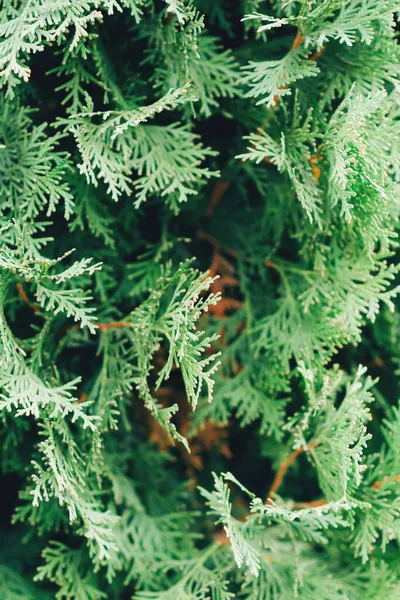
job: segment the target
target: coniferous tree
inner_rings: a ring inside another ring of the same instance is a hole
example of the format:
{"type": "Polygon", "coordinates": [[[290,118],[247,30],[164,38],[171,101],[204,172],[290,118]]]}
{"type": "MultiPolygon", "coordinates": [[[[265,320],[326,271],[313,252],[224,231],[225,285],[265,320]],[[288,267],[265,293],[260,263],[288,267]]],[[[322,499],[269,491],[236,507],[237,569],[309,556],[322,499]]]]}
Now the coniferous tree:
{"type": "Polygon", "coordinates": [[[28,0],[0,1],[0,476],[2,495],[0,558],[0,600],[91,600],[131,598],[135,600],[368,600],[400,598],[400,415],[398,377],[400,321],[396,312],[400,176],[400,69],[396,25],[400,4],[391,0],[28,0]]]}

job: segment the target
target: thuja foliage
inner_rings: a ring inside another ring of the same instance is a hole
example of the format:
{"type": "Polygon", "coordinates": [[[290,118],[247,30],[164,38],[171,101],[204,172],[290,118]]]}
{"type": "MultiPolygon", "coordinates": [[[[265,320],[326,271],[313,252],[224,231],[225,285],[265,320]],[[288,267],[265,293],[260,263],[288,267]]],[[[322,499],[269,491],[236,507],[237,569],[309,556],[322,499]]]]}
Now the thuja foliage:
{"type": "Polygon", "coordinates": [[[400,414],[398,382],[400,323],[395,307],[399,266],[398,245],[400,182],[400,72],[396,25],[400,3],[394,0],[3,0],[0,4],[0,455],[1,485],[0,600],[91,600],[131,598],[135,600],[359,600],[400,598],[400,414]]]}

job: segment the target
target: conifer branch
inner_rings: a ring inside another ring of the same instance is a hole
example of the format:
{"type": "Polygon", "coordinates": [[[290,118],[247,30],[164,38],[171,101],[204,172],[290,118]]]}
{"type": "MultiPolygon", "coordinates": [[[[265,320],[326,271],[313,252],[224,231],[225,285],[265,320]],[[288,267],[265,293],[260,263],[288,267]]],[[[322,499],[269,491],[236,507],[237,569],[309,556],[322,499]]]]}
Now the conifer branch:
{"type": "Polygon", "coordinates": [[[9,551],[0,558],[0,595],[15,600],[45,598],[92,600],[126,597],[128,585],[137,600],[250,600],[399,598],[398,549],[400,538],[400,409],[398,405],[399,321],[395,300],[400,290],[397,239],[399,232],[399,52],[395,0],[244,1],[208,0],[3,0],[0,20],[0,483],[7,485],[6,476],[22,486],[15,498],[12,522],[2,524],[9,551]],[[318,485],[320,497],[301,503],[289,491],[318,485]],[[267,499],[256,497],[261,470],[272,473],[267,499]],[[313,469],[291,469],[300,455],[308,452],[313,469]],[[384,362],[386,382],[373,381],[365,370],[380,371],[384,362]],[[196,493],[197,483],[209,481],[211,472],[215,486],[196,493]],[[21,523],[28,543],[24,545],[13,523],[21,523]],[[246,474],[246,486],[226,469],[246,474]]]}

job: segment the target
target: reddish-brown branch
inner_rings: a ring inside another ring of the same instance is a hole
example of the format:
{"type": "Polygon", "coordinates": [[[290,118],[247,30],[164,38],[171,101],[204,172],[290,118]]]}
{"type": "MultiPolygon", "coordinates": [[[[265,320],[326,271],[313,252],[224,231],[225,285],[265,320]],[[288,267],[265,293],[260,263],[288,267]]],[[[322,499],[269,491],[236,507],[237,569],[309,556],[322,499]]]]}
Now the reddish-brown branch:
{"type": "Polygon", "coordinates": [[[220,245],[218,241],[215,237],[201,229],[200,228],[197,232],[197,237],[204,240],[208,242],[213,246],[214,250],[215,251],[219,251],[220,247],[220,245]]]}
{"type": "Polygon", "coordinates": [[[212,216],[216,208],[221,200],[223,195],[230,186],[232,182],[229,180],[218,180],[214,186],[211,193],[210,197],[210,201],[207,207],[205,214],[208,217],[212,216]]]}
{"type": "MultiPolygon", "coordinates": [[[[294,505],[294,509],[299,509],[312,508],[316,507],[323,506],[327,503],[326,499],[322,498],[313,501],[297,503],[294,505]]],[[[372,489],[380,489],[385,482],[391,481],[400,482],[400,474],[391,478],[387,477],[382,481],[377,481],[372,484],[372,489]]]]}
{"type": "MultiPolygon", "coordinates": [[[[227,311],[239,309],[243,304],[240,300],[224,297],[223,295],[226,287],[239,287],[239,281],[234,276],[235,268],[228,259],[221,254],[222,250],[221,245],[215,237],[201,229],[197,231],[197,237],[207,241],[213,247],[214,251],[212,261],[209,270],[209,275],[212,277],[219,275],[219,278],[212,283],[210,287],[212,293],[216,294],[219,293],[223,296],[219,302],[215,305],[209,307],[209,312],[216,317],[222,319],[227,319],[227,311]]],[[[234,249],[224,247],[223,251],[228,254],[233,258],[237,258],[237,253],[234,249]]],[[[275,264],[267,258],[264,263],[267,268],[274,268],[275,264]]]]}
{"type": "Polygon", "coordinates": [[[131,323],[123,321],[116,321],[118,322],[100,323],[97,324],[97,328],[101,331],[126,327],[131,327],[132,325],[131,323]]]}
{"type": "Polygon", "coordinates": [[[325,48],[323,45],[319,50],[314,53],[310,58],[311,61],[316,61],[321,56],[325,49],[325,48]]]}
{"type": "Polygon", "coordinates": [[[296,510],[300,509],[313,508],[323,506],[327,503],[326,499],[322,498],[320,499],[319,499],[307,502],[303,502],[294,504],[293,508],[296,510]]]}
{"type": "Polygon", "coordinates": [[[83,391],[80,395],[79,400],[74,403],[78,405],[83,403],[85,403],[88,397],[88,395],[84,392],[83,391]]]}
{"type": "Polygon", "coordinates": [[[25,291],[21,283],[17,283],[17,287],[19,294],[21,298],[26,304],[30,305],[30,303],[27,296],[25,291]]]}
{"type": "MultiPolygon", "coordinates": [[[[323,506],[327,503],[326,499],[322,498],[313,501],[297,503],[294,505],[294,509],[299,509],[312,508],[316,507],[323,506]]],[[[391,481],[400,482],[400,474],[391,478],[387,477],[382,481],[377,481],[373,483],[371,487],[374,489],[380,489],[385,482],[391,481]]]]}
{"type": "Polygon", "coordinates": [[[268,494],[267,501],[278,491],[287,472],[289,468],[300,454],[313,449],[318,446],[319,442],[317,441],[308,446],[299,448],[293,451],[289,458],[281,464],[277,473],[273,481],[270,489],[268,494]]]}
{"type": "MultiPolygon", "coordinates": [[[[209,270],[210,276],[214,277],[218,274],[222,277],[233,276],[235,269],[233,265],[224,257],[220,253],[218,250],[215,250],[211,264],[209,270]]],[[[219,288],[215,291],[222,291],[223,284],[220,279],[216,281],[212,284],[219,288]]]]}
{"type": "MultiPolygon", "coordinates": [[[[124,321],[115,321],[117,322],[101,323],[97,323],[97,328],[101,331],[120,328],[125,327],[131,327],[131,323],[124,321]]],[[[37,305],[30,302],[24,289],[22,283],[17,283],[17,287],[20,298],[36,313],[40,313],[40,307],[37,305]]],[[[72,325],[67,329],[79,328],[79,324],[74,324],[76,325],[72,325]]]]}
{"type": "Polygon", "coordinates": [[[17,287],[19,295],[23,302],[27,304],[35,313],[39,313],[41,308],[37,305],[30,302],[24,289],[22,284],[21,283],[17,283],[17,287]]]}
{"type": "MultiPolygon", "coordinates": [[[[221,246],[217,239],[215,237],[201,229],[200,228],[197,232],[197,237],[206,241],[210,243],[213,247],[216,252],[220,252],[221,248],[221,246]]],[[[237,252],[231,248],[227,247],[224,247],[223,249],[225,253],[230,255],[233,259],[237,257],[237,252]]]]}
{"type": "Polygon", "coordinates": [[[235,310],[241,307],[244,304],[239,300],[223,296],[224,292],[226,287],[238,287],[239,283],[237,279],[234,276],[235,268],[227,259],[220,254],[218,250],[215,249],[212,262],[209,269],[209,273],[211,277],[215,277],[217,274],[221,276],[213,282],[210,287],[211,292],[215,294],[220,293],[223,297],[215,305],[211,305],[208,310],[215,317],[221,319],[227,319],[227,311],[235,310]]]}
{"type": "Polygon", "coordinates": [[[302,43],[303,41],[303,37],[300,32],[299,30],[298,30],[294,39],[291,50],[292,51],[296,50],[302,43]]]}
{"type": "Polygon", "coordinates": [[[321,169],[319,168],[317,163],[321,160],[321,155],[317,153],[316,155],[311,156],[308,160],[309,163],[313,172],[313,176],[316,183],[319,179],[321,174],[321,169]]]}
{"type": "Polygon", "coordinates": [[[243,306],[243,302],[232,298],[221,298],[215,306],[209,307],[209,312],[215,317],[219,319],[223,319],[224,320],[228,318],[227,311],[236,310],[243,306]]]}
{"type": "MultiPolygon", "coordinates": [[[[132,327],[131,323],[123,321],[116,321],[118,322],[100,323],[96,324],[98,330],[103,331],[122,328],[125,327],[132,327]]],[[[68,331],[81,328],[79,322],[74,324],[67,325],[60,330],[64,333],[68,331]]]]}

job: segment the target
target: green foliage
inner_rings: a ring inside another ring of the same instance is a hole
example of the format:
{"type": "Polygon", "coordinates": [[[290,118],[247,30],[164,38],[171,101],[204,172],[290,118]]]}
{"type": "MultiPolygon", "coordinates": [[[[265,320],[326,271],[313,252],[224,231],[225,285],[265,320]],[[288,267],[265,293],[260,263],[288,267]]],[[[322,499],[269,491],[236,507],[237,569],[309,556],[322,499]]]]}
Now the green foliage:
{"type": "Polygon", "coordinates": [[[166,340],[168,344],[168,355],[165,363],[158,375],[155,386],[159,388],[163,381],[169,379],[173,367],[180,367],[188,400],[195,410],[200,395],[204,387],[211,402],[214,384],[212,377],[218,367],[217,352],[200,359],[217,336],[206,336],[204,332],[196,333],[196,325],[200,315],[218,302],[219,297],[211,294],[205,299],[201,297],[201,293],[208,289],[212,280],[194,271],[186,262],[170,277],[161,277],[156,288],[144,302],[132,312],[129,318],[129,325],[132,329],[133,355],[136,363],[133,380],[139,395],[155,417],[159,420],[172,436],[181,441],[185,441],[170,421],[171,417],[178,409],[178,404],[163,409],[153,400],[148,381],[153,366],[152,360],[162,341],[166,340]]]}
{"type": "Polygon", "coordinates": [[[400,6],[393,0],[212,0],[3,0],[0,11],[0,471],[4,502],[0,516],[0,600],[92,600],[132,598],[138,600],[367,600],[399,598],[400,491],[399,318],[396,310],[399,264],[399,50],[396,26],[400,6]]]}
{"type": "Polygon", "coordinates": [[[316,64],[309,60],[304,60],[306,55],[306,50],[303,48],[290,51],[283,59],[274,61],[250,62],[244,69],[245,73],[243,80],[244,85],[248,85],[250,88],[246,93],[246,97],[258,99],[255,105],[264,104],[268,107],[272,106],[283,96],[291,94],[290,85],[301,79],[316,76],[319,70],[316,64]]]}

